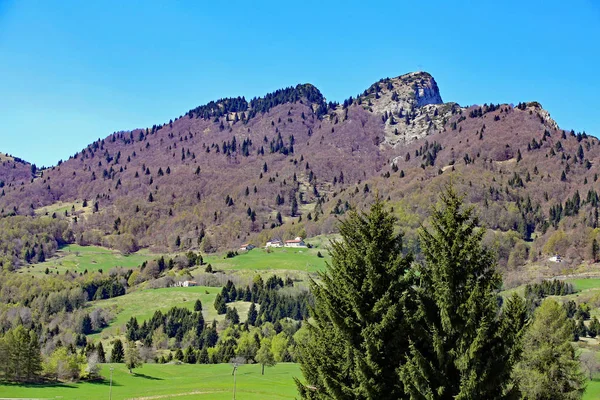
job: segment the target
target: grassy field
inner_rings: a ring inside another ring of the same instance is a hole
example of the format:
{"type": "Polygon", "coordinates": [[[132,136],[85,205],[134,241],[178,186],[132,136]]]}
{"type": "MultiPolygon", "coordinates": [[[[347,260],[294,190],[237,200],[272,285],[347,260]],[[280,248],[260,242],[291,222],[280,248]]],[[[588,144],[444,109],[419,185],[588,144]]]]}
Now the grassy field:
{"type": "Polygon", "coordinates": [[[582,278],[578,279],[572,279],[568,280],[568,282],[573,284],[575,289],[578,291],[581,291],[591,289],[596,289],[600,288],[600,278],[582,278]]]}
{"type": "MultiPolygon", "coordinates": [[[[112,400],[131,399],[162,399],[175,398],[184,400],[193,399],[230,400],[233,396],[233,383],[232,368],[229,364],[209,365],[201,365],[147,364],[130,375],[123,364],[103,365],[102,374],[104,381],[93,383],[54,384],[34,385],[0,385],[0,395],[4,398],[34,398],[38,399],[91,400],[109,398],[109,367],[114,366],[112,393],[112,400]]],[[[297,397],[297,393],[293,378],[302,376],[298,364],[284,363],[265,369],[265,376],[261,375],[260,365],[241,365],[237,371],[236,395],[238,399],[293,399],[297,397]]]]}
{"type": "Polygon", "coordinates": [[[210,263],[214,269],[221,270],[255,270],[259,271],[272,270],[290,270],[307,272],[309,273],[323,270],[325,267],[325,262],[330,259],[328,252],[324,249],[292,248],[283,248],[271,249],[269,253],[264,249],[260,248],[257,248],[232,258],[223,258],[223,256],[212,256],[206,257],[205,262],[210,263]],[[323,258],[318,257],[319,251],[323,256],[323,258]]]}
{"type": "Polygon", "coordinates": [[[600,380],[599,378],[595,378],[594,380],[588,382],[588,385],[585,393],[583,397],[582,396],[582,400],[596,400],[600,399],[600,380]]]}
{"type": "Polygon", "coordinates": [[[134,268],[139,266],[145,261],[153,260],[158,257],[144,250],[128,255],[123,255],[119,252],[101,247],[93,246],[82,246],[75,244],[71,244],[63,247],[57,252],[56,256],[42,263],[36,264],[28,268],[26,271],[37,274],[44,274],[46,267],[53,273],[63,273],[68,270],[77,272],[94,271],[101,269],[106,272],[113,268],[118,266],[128,268],[134,268]]]}
{"type": "Polygon", "coordinates": [[[35,212],[36,215],[51,215],[54,213],[64,215],[65,211],[71,215],[74,213],[78,213],[88,214],[92,212],[92,207],[91,202],[85,207],[83,207],[83,202],[79,200],[71,203],[67,202],[59,202],[46,206],[36,209],[35,212]]]}
{"type": "MultiPolygon", "coordinates": [[[[184,400],[199,399],[230,400],[233,396],[233,385],[232,368],[229,364],[205,365],[146,364],[141,368],[135,370],[131,376],[123,364],[106,364],[102,369],[103,381],[98,382],[66,383],[34,385],[20,385],[0,384],[0,394],[1,398],[30,399],[101,400],[109,398],[109,367],[114,367],[113,375],[112,400],[136,399],[143,399],[147,400],[176,398],[184,400]]],[[[264,399],[293,399],[298,397],[293,377],[302,378],[298,364],[282,363],[270,368],[266,368],[264,377],[260,372],[260,365],[243,365],[239,367],[236,379],[236,398],[245,400],[264,399]]],[[[600,398],[600,378],[589,382],[582,400],[595,400],[600,398]]]]}
{"type": "MultiPolygon", "coordinates": [[[[110,299],[95,301],[89,304],[91,308],[101,307],[107,309],[112,309],[117,313],[115,318],[104,330],[89,336],[94,339],[105,338],[109,336],[123,334],[122,330],[118,332],[132,316],[136,316],[140,324],[145,320],[150,319],[156,310],[164,312],[175,306],[193,309],[196,299],[200,299],[203,306],[203,316],[207,322],[214,320],[221,321],[225,315],[218,315],[213,305],[217,293],[221,292],[221,288],[196,286],[198,287],[179,287],[141,290],[122,296],[110,299]]],[[[228,307],[236,307],[241,321],[245,321],[251,303],[245,302],[228,303],[228,307]]]]}

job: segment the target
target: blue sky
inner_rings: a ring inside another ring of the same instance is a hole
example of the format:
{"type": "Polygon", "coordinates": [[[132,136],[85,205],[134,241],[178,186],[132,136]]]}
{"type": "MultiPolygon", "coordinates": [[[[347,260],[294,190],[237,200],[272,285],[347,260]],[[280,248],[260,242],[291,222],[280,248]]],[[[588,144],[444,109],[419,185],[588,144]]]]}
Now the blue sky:
{"type": "Polygon", "coordinates": [[[60,1],[0,0],[0,150],[48,167],[82,149],[92,141],[116,131],[149,126],[167,121],[194,107],[220,97],[244,95],[249,99],[279,88],[306,82],[315,84],[329,100],[340,100],[359,93],[377,80],[420,69],[428,71],[437,79],[444,101],[457,101],[460,105],[538,100],[564,128],[600,135],[598,94],[600,90],[600,2],[593,0],[547,1],[384,1],[376,2],[356,1],[246,2],[138,1],[60,1]]]}

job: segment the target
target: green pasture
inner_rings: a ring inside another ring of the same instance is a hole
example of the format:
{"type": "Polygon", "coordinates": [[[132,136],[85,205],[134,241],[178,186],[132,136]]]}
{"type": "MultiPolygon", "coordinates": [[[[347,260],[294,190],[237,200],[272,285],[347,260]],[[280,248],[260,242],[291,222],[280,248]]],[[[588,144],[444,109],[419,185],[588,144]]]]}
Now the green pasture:
{"type": "Polygon", "coordinates": [[[600,278],[579,278],[577,279],[569,279],[568,282],[572,284],[577,291],[582,291],[592,289],[600,289],[600,278]]]}
{"type": "Polygon", "coordinates": [[[37,274],[44,274],[47,267],[51,273],[63,273],[67,270],[73,272],[96,271],[101,269],[106,272],[115,267],[134,268],[138,267],[145,261],[149,261],[157,258],[157,255],[153,255],[144,250],[128,255],[124,255],[119,252],[105,248],[96,246],[82,246],[75,244],[70,244],[61,248],[54,257],[43,262],[30,266],[26,271],[37,274]]]}
{"type": "MultiPolygon", "coordinates": [[[[129,374],[124,364],[105,364],[101,372],[104,380],[97,382],[63,383],[49,383],[37,385],[20,385],[0,384],[0,398],[37,399],[92,400],[109,399],[109,367],[114,367],[113,375],[112,400],[136,399],[141,400],[166,399],[173,398],[185,400],[192,399],[229,400],[233,398],[233,385],[232,366],[228,364],[209,365],[185,364],[146,364],[141,368],[134,370],[134,374],[129,374]]],[[[252,400],[267,399],[293,399],[297,397],[297,392],[293,377],[302,377],[298,364],[282,363],[270,368],[265,368],[265,376],[261,375],[261,365],[243,365],[238,368],[236,379],[236,398],[252,400]]]]}
{"type": "Polygon", "coordinates": [[[330,259],[328,252],[323,248],[318,249],[314,248],[310,249],[306,248],[275,248],[268,251],[262,248],[256,248],[247,252],[243,252],[232,258],[224,258],[223,255],[206,257],[204,261],[211,264],[213,269],[226,271],[233,270],[255,270],[259,271],[274,270],[289,270],[300,271],[310,273],[324,270],[326,261],[330,259]],[[323,257],[318,257],[319,250],[323,257]]]}
{"type": "MultiPolygon", "coordinates": [[[[214,307],[214,301],[217,294],[221,292],[222,288],[197,286],[198,287],[178,287],[154,289],[144,289],[111,299],[94,301],[90,303],[90,309],[97,308],[112,309],[116,314],[115,319],[109,322],[109,326],[103,330],[90,336],[95,339],[124,334],[122,328],[132,316],[136,317],[141,324],[144,320],[150,319],[157,309],[164,313],[173,307],[183,307],[192,310],[197,299],[201,300],[203,307],[203,316],[208,323],[214,320],[221,321],[225,315],[218,315],[214,307]]],[[[227,307],[236,308],[242,322],[246,320],[250,302],[230,302],[227,307]]]]}
{"type": "Polygon", "coordinates": [[[587,389],[586,390],[583,397],[582,396],[582,400],[595,400],[600,399],[600,379],[595,377],[592,381],[588,381],[587,389]]]}

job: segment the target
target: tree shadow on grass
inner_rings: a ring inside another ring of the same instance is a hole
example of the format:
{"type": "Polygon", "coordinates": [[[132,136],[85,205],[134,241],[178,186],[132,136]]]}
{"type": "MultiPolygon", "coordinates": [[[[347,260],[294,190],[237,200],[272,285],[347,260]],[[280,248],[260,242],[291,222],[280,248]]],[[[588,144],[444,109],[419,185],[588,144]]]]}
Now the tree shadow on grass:
{"type": "MultiPolygon", "coordinates": [[[[97,385],[110,386],[110,380],[106,379],[97,379],[93,380],[85,381],[87,383],[97,385]]],[[[112,386],[121,386],[118,382],[113,379],[112,384],[112,386]]]]}
{"type": "Polygon", "coordinates": [[[133,376],[142,378],[150,380],[163,380],[163,378],[161,378],[150,376],[144,374],[138,373],[133,373],[133,376]]]}
{"type": "Polygon", "coordinates": [[[2,382],[4,386],[16,387],[31,388],[67,388],[74,389],[78,387],[73,384],[60,382],[50,382],[28,383],[15,383],[17,382],[6,383],[2,382]]]}

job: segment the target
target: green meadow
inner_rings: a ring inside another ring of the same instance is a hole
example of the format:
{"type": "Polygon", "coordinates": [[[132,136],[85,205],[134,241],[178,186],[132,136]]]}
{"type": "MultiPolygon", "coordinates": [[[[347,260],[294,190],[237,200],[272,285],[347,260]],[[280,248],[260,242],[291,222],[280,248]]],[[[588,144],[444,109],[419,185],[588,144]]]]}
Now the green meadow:
{"type": "Polygon", "coordinates": [[[596,289],[600,288],[600,278],[580,278],[576,279],[569,279],[568,282],[572,284],[577,291],[582,291],[592,289],[596,289]]]}
{"type": "Polygon", "coordinates": [[[247,252],[243,252],[232,258],[224,258],[222,255],[218,256],[209,256],[205,258],[205,262],[212,265],[213,269],[226,271],[233,270],[254,270],[258,271],[277,270],[287,270],[311,273],[324,270],[326,261],[330,259],[328,252],[323,248],[275,248],[268,251],[262,248],[256,248],[247,252]],[[320,252],[322,257],[317,256],[320,252]]]}
{"type": "Polygon", "coordinates": [[[152,260],[159,257],[144,250],[128,255],[124,255],[117,251],[95,246],[82,246],[75,244],[70,244],[59,249],[56,255],[42,263],[35,264],[24,271],[37,274],[44,274],[47,267],[50,273],[63,273],[67,270],[73,272],[96,271],[101,269],[106,272],[115,267],[136,268],[140,266],[143,262],[152,260]]]}
{"type": "MultiPolygon", "coordinates": [[[[221,292],[221,287],[179,287],[139,290],[119,297],[91,302],[90,309],[100,307],[111,310],[116,314],[115,319],[109,322],[109,326],[99,332],[89,336],[93,339],[104,338],[124,333],[121,329],[131,317],[136,317],[140,323],[151,318],[155,311],[159,310],[165,312],[174,307],[182,307],[192,310],[197,299],[201,300],[203,307],[203,316],[207,322],[214,320],[221,321],[225,315],[218,315],[214,307],[214,301],[217,294],[221,292]]],[[[242,321],[246,320],[250,302],[230,302],[227,307],[236,308],[242,321]]]]}
{"type": "MultiPolygon", "coordinates": [[[[112,399],[117,400],[133,399],[144,400],[175,398],[185,400],[192,399],[229,400],[233,398],[233,386],[232,366],[228,364],[207,365],[189,364],[146,364],[141,368],[134,370],[134,374],[129,374],[124,364],[105,364],[101,372],[104,379],[98,382],[56,383],[21,385],[0,384],[0,394],[1,398],[84,400],[109,399],[110,383],[109,385],[110,367],[114,368],[113,374],[112,399]]],[[[302,378],[298,364],[282,363],[270,368],[265,368],[265,376],[261,375],[261,365],[243,365],[238,368],[236,379],[236,398],[249,400],[292,399],[298,397],[293,377],[302,378]]]]}

